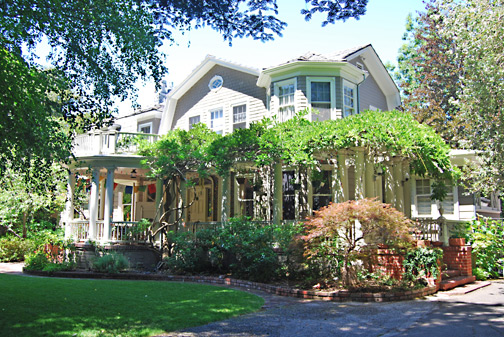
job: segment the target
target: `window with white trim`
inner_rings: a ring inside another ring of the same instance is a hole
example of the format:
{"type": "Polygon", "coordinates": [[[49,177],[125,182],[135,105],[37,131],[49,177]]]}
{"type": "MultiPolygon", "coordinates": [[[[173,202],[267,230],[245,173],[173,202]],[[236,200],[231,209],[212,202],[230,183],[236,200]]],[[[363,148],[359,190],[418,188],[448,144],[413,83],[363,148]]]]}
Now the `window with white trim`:
{"type": "Polygon", "coordinates": [[[247,108],[246,104],[241,104],[243,105],[239,105],[233,106],[233,130],[246,128],[247,112],[247,108]]]}
{"type": "Polygon", "coordinates": [[[275,84],[275,94],[278,98],[278,112],[277,116],[279,121],[282,122],[286,121],[290,119],[294,116],[295,110],[295,101],[296,83],[295,79],[281,82],[275,84]]]}
{"type": "Polygon", "coordinates": [[[328,120],[332,119],[332,111],[335,106],[334,87],[334,79],[326,78],[307,78],[307,93],[311,107],[319,112],[312,114],[312,120],[320,120],[318,121],[328,120]]]}
{"type": "Polygon", "coordinates": [[[145,133],[149,134],[152,133],[152,122],[148,122],[148,123],[139,124],[138,127],[138,132],[145,133]]]}
{"type": "Polygon", "coordinates": [[[219,109],[210,110],[210,128],[215,132],[218,134],[223,134],[224,123],[223,112],[223,108],[217,108],[219,109]]]}
{"type": "Polygon", "coordinates": [[[441,203],[443,210],[443,215],[445,214],[449,215],[454,214],[455,209],[454,205],[455,203],[452,183],[450,181],[446,180],[444,183],[447,191],[447,193],[445,197],[441,203]]]}
{"type": "Polygon", "coordinates": [[[189,117],[189,130],[191,130],[194,126],[196,124],[200,123],[200,115],[196,115],[198,116],[189,117]]]}
{"type": "Polygon", "coordinates": [[[215,91],[221,88],[223,84],[223,79],[221,76],[217,75],[215,75],[209,82],[208,86],[211,91],[215,91]]]}
{"type": "Polygon", "coordinates": [[[416,179],[416,206],[418,215],[431,215],[432,211],[431,206],[431,187],[429,179],[416,179]]]}
{"type": "Polygon", "coordinates": [[[344,117],[348,117],[348,116],[356,114],[357,112],[356,85],[345,80],[343,80],[343,113],[344,117]]]}

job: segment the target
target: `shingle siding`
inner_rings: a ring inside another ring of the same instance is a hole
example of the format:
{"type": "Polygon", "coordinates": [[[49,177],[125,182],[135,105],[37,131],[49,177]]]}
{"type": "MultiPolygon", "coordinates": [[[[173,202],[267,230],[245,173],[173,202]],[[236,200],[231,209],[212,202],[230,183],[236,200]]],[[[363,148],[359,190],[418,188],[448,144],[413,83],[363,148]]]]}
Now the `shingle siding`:
{"type": "MultiPolygon", "coordinates": [[[[386,97],[385,96],[379,87],[377,83],[371,74],[369,74],[366,79],[363,83],[359,85],[359,105],[360,111],[368,110],[372,106],[384,111],[388,110],[386,97]]],[[[365,66],[365,62],[359,57],[358,57],[348,62],[355,66],[357,62],[364,65],[364,70],[366,70],[365,66]]]]}
{"type": "Polygon", "coordinates": [[[256,86],[257,76],[251,75],[218,65],[216,65],[206,74],[189,90],[179,99],[175,110],[173,128],[178,128],[187,129],[189,124],[189,117],[199,115],[201,122],[207,124],[210,128],[210,116],[209,111],[218,108],[223,108],[224,128],[224,133],[232,132],[232,106],[240,104],[247,104],[247,117],[249,123],[262,119],[267,113],[265,102],[266,94],[264,89],[256,86]],[[223,77],[223,86],[219,90],[211,91],[208,87],[208,82],[216,75],[223,77]]]}

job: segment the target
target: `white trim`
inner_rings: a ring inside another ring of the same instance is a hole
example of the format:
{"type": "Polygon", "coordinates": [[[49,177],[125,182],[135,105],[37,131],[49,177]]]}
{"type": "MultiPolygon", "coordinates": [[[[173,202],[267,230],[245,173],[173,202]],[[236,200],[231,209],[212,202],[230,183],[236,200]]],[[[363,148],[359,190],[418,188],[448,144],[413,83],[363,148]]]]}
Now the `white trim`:
{"type": "Polygon", "coordinates": [[[233,132],[235,123],[234,122],[234,107],[236,107],[244,105],[245,107],[245,128],[248,128],[249,126],[250,111],[249,110],[249,102],[247,101],[238,101],[235,103],[231,103],[230,106],[230,116],[229,118],[231,127],[230,128],[230,132],[233,132]]]}
{"type": "Polygon", "coordinates": [[[137,129],[138,132],[142,132],[141,130],[142,128],[149,127],[149,132],[147,133],[152,134],[153,132],[152,133],[153,129],[153,122],[148,122],[146,123],[138,124],[137,129]]]}
{"type": "Polygon", "coordinates": [[[297,111],[296,107],[297,93],[297,78],[296,77],[277,82],[274,83],[274,94],[273,98],[275,110],[273,114],[277,116],[277,120],[280,122],[284,121],[282,117],[283,116],[279,116],[280,103],[279,96],[279,88],[285,86],[292,85],[293,83],[294,87],[293,109],[293,113],[294,115],[297,111]]]}
{"type": "MultiPolygon", "coordinates": [[[[307,97],[309,106],[312,107],[311,84],[313,82],[330,82],[330,119],[332,120],[336,119],[335,108],[336,110],[336,94],[335,77],[307,77],[306,79],[307,93],[307,97]]],[[[312,120],[312,116],[310,114],[309,118],[312,120]]]]}
{"type": "Polygon", "coordinates": [[[219,90],[223,87],[223,80],[222,76],[218,75],[214,75],[210,80],[208,84],[208,87],[210,91],[215,92],[219,90]]]}
{"type": "Polygon", "coordinates": [[[349,115],[354,115],[359,113],[358,108],[358,100],[357,89],[357,85],[345,79],[342,79],[342,112],[343,117],[347,117],[350,116],[345,113],[345,106],[346,108],[345,101],[345,87],[347,87],[353,90],[353,105],[352,109],[355,111],[349,115]]]}
{"type": "MultiPolygon", "coordinates": [[[[196,114],[194,115],[188,116],[187,119],[187,130],[190,130],[192,124],[190,123],[190,119],[195,117],[199,117],[199,122],[197,123],[202,123],[202,118],[201,114],[196,114]]],[[[196,122],[195,124],[197,124],[196,122]]]]}
{"type": "MultiPolygon", "coordinates": [[[[433,200],[430,200],[431,210],[430,214],[418,214],[418,196],[416,192],[416,184],[417,180],[422,180],[424,179],[429,180],[429,186],[432,187],[432,180],[428,178],[415,177],[412,181],[411,194],[412,192],[412,202],[411,207],[412,217],[427,218],[437,219],[440,215],[439,210],[439,205],[441,202],[433,200]]],[[[453,195],[453,213],[446,213],[446,209],[443,215],[447,220],[460,220],[460,210],[458,196],[458,187],[455,185],[452,186],[452,191],[448,193],[453,195]]],[[[430,188],[428,192],[432,193],[432,188],[430,188]]]]}

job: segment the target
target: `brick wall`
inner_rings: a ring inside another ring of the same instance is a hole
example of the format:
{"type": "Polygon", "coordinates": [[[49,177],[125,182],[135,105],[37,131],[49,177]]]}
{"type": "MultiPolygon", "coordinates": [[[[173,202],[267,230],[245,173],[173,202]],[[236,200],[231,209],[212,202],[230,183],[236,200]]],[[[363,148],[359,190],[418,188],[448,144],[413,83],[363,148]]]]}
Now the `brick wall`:
{"type": "Polygon", "coordinates": [[[460,270],[461,275],[468,276],[472,276],[472,260],[471,256],[472,248],[469,246],[451,246],[447,247],[442,247],[443,251],[443,260],[444,264],[446,264],[448,269],[456,270],[460,270]]]}
{"type": "Polygon", "coordinates": [[[404,256],[393,251],[389,249],[378,249],[374,250],[371,250],[369,256],[369,263],[367,267],[370,272],[382,271],[385,274],[390,275],[393,279],[401,280],[404,269],[403,264],[404,256]]]}

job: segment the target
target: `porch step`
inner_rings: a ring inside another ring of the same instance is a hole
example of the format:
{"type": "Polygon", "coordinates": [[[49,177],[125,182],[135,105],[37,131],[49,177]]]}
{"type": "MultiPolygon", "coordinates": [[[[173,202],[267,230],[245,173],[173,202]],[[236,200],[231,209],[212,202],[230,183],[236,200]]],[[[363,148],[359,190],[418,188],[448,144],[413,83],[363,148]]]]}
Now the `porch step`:
{"type": "Polygon", "coordinates": [[[474,275],[472,276],[458,276],[454,277],[441,281],[440,286],[440,290],[447,290],[452,289],[459,286],[475,282],[476,278],[474,275]]]}
{"type": "Polygon", "coordinates": [[[446,271],[442,271],[442,280],[444,280],[460,276],[460,270],[444,270],[446,271]]]}

